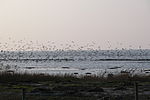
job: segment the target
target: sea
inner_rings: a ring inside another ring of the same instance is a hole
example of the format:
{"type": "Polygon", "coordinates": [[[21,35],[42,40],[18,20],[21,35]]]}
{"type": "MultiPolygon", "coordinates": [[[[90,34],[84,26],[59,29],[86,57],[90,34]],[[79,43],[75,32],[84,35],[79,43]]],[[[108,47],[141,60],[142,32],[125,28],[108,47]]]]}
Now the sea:
{"type": "Polygon", "coordinates": [[[101,75],[127,73],[129,73],[133,75],[137,74],[144,75],[150,75],[150,50],[148,49],[141,49],[135,50],[131,49],[129,50],[69,50],[65,51],[65,50],[45,51],[1,51],[0,54],[0,71],[4,71],[20,73],[32,73],[47,74],[51,74],[55,75],[59,74],[59,75],[63,74],[82,75],[101,75]]]}

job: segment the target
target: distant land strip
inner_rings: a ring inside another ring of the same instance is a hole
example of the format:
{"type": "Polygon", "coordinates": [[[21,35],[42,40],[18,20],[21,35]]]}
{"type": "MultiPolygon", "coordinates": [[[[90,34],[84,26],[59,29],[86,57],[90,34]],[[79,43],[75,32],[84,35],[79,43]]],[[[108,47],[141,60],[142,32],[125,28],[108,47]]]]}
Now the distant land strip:
{"type": "Polygon", "coordinates": [[[94,61],[150,61],[150,59],[70,59],[66,58],[62,59],[49,59],[44,58],[42,59],[43,58],[39,59],[32,58],[34,59],[30,58],[18,58],[20,59],[14,58],[16,59],[0,59],[0,61],[87,61],[85,60],[94,61]]]}

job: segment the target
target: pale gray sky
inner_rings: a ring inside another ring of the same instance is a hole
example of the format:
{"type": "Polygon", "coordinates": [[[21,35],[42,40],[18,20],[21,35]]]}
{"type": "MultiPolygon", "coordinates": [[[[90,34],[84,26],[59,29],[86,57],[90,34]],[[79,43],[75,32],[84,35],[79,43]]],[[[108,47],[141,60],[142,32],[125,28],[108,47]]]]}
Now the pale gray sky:
{"type": "Polygon", "coordinates": [[[73,40],[79,44],[94,42],[102,47],[107,48],[105,45],[107,44],[108,40],[112,45],[114,47],[118,46],[119,43],[121,43],[128,48],[130,44],[136,48],[140,45],[144,48],[150,48],[150,0],[0,0],[0,41],[5,41],[10,37],[16,40],[24,39],[36,41],[36,40],[41,41],[54,41],[62,43],[67,43],[73,40]]]}

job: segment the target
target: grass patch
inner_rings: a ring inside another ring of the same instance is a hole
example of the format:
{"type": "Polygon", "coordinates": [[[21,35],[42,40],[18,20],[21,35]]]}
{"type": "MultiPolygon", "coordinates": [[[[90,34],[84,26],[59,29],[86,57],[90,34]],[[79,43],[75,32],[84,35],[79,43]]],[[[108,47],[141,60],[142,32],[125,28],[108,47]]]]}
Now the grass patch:
{"type": "MultiPolygon", "coordinates": [[[[144,92],[145,91],[150,91],[150,76],[144,76],[125,74],[120,74],[106,77],[100,76],[90,75],[92,76],[78,76],[66,74],[62,75],[50,75],[44,74],[46,75],[36,74],[31,74],[23,73],[25,74],[18,73],[14,73],[0,72],[0,100],[20,100],[22,95],[22,88],[25,88],[26,95],[26,99],[29,100],[96,100],[101,98],[105,96],[107,96],[111,97],[111,100],[118,100],[123,97],[124,98],[119,100],[133,100],[134,98],[134,82],[138,82],[140,87],[139,86],[140,91],[144,92]],[[122,96],[116,98],[115,94],[112,96],[110,95],[114,93],[115,92],[120,95],[122,96]],[[129,94],[125,94],[121,91],[125,91],[131,93],[129,94]],[[105,91],[109,89],[109,93],[105,91]],[[119,90],[122,89],[124,90],[119,90]],[[119,91],[121,92],[116,92],[119,91]]],[[[143,95],[139,97],[143,99],[141,100],[149,100],[146,98],[150,98],[148,95],[143,95]]]]}

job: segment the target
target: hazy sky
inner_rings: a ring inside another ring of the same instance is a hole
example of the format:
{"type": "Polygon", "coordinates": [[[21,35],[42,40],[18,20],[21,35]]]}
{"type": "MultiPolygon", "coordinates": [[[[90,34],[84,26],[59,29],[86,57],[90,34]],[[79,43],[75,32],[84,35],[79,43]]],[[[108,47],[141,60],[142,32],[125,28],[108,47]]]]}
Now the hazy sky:
{"type": "Polygon", "coordinates": [[[0,0],[0,41],[4,41],[10,37],[16,40],[24,39],[36,41],[36,40],[41,41],[53,41],[65,43],[69,43],[69,41],[74,41],[80,44],[94,42],[102,47],[106,48],[106,43],[108,46],[108,40],[113,47],[117,46],[121,43],[128,48],[130,44],[136,48],[140,45],[144,48],[150,48],[150,0],[0,0]]]}

